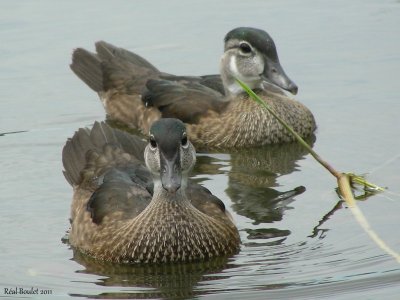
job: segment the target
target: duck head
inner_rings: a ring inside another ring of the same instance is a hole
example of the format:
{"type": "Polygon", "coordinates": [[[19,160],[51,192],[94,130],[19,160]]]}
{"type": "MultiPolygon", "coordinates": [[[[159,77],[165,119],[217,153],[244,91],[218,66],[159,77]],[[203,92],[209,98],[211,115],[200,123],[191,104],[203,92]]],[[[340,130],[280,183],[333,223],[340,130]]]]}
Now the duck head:
{"type": "Polygon", "coordinates": [[[162,118],[152,124],[149,134],[149,144],[147,145],[144,153],[146,165],[153,175],[156,190],[157,185],[161,185],[163,189],[169,193],[174,194],[179,190],[186,189],[188,174],[195,164],[196,159],[194,147],[187,138],[186,127],[180,120],[171,118],[162,118]]]}
{"type": "Polygon", "coordinates": [[[276,86],[293,94],[297,93],[298,89],[297,85],[286,75],[279,61],[277,51],[273,40],[268,33],[262,30],[248,27],[239,27],[229,32],[225,37],[225,48],[224,53],[221,59],[220,69],[221,75],[227,94],[237,94],[243,91],[234,79],[237,78],[247,84],[250,88],[254,89],[259,88],[263,89],[265,85],[271,84],[276,86]]]}

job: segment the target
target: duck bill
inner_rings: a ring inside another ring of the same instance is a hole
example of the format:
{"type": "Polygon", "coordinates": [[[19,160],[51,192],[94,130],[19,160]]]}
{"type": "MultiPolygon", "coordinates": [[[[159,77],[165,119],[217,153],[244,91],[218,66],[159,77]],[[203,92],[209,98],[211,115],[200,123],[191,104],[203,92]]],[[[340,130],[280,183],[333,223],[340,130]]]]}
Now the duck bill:
{"type": "Polygon", "coordinates": [[[162,152],[160,156],[161,172],[161,182],[164,189],[170,193],[175,193],[181,186],[182,177],[180,161],[180,155],[178,150],[172,158],[168,158],[162,152]]]}
{"type": "Polygon", "coordinates": [[[297,86],[285,73],[279,62],[280,61],[274,62],[269,61],[267,65],[266,65],[263,73],[262,76],[265,82],[275,85],[287,91],[288,91],[294,95],[296,95],[298,91],[298,87],[297,86]]]}

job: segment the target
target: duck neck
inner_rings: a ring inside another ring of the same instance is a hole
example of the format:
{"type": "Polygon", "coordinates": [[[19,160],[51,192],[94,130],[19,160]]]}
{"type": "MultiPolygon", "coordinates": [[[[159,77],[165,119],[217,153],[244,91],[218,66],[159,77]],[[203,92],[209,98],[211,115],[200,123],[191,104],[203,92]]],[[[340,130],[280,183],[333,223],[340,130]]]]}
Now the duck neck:
{"type": "MultiPolygon", "coordinates": [[[[233,97],[243,92],[243,90],[236,81],[233,77],[228,77],[228,75],[226,79],[223,79],[223,83],[225,91],[226,96],[229,97],[233,97]]],[[[222,75],[221,73],[221,77],[223,78],[222,75]]]]}
{"type": "Polygon", "coordinates": [[[220,68],[221,79],[222,79],[225,91],[227,97],[233,97],[245,92],[236,80],[236,78],[244,82],[252,89],[256,88],[260,85],[259,78],[254,78],[244,77],[239,71],[237,66],[236,57],[228,55],[223,55],[221,59],[220,68]]]}
{"type": "Polygon", "coordinates": [[[154,188],[153,197],[152,201],[155,203],[174,203],[178,205],[190,204],[190,200],[187,198],[186,193],[186,180],[183,180],[181,187],[175,192],[174,193],[170,192],[167,191],[162,185],[161,180],[155,178],[154,183],[154,188]]]}
{"type": "Polygon", "coordinates": [[[221,57],[220,70],[221,77],[225,91],[225,93],[227,97],[231,97],[243,92],[243,90],[240,86],[235,79],[233,74],[231,72],[232,67],[235,71],[236,66],[236,62],[234,61],[235,57],[225,56],[225,55],[221,57]]]}

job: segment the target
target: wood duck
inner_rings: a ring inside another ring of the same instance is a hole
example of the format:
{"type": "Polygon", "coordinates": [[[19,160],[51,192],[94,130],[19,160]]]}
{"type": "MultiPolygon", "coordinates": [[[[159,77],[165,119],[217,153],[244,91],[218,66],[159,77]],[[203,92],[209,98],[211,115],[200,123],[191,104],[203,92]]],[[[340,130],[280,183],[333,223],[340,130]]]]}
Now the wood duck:
{"type": "Polygon", "coordinates": [[[194,145],[201,150],[212,148],[247,148],[279,143],[291,142],[295,139],[263,108],[249,98],[237,83],[235,78],[240,79],[259,94],[262,99],[274,109],[276,113],[303,137],[309,136],[317,129],[313,114],[302,104],[289,97],[283,90],[296,94],[298,89],[286,74],[280,64],[276,48],[272,38],[263,30],[246,27],[232,29],[225,37],[225,50],[220,63],[220,75],[192,76],[177,76],[161,72],[146,60],[136,54],[101,41],[96,43],[96,55],[80,47],[73,52],[71,68],[86,84],[99,94],[109,118],[146,133],[153,122],[161,118],[178,118],[187,124],[188,135],[194,145]]]}
{"type": "Polygon", "coordinates": [[[185,126],[179,119],[163,118],[154,123],[150,129],[148,143],[135,136],[117,129],[112,128],[105,123],[95,123],[92,129],[79,129],[63,148],[62,158],[67,181],[73,186],[74,192],[71,210],[71,228],[69,234],[69,242],[75,249],[97,259],[120,263],[144,263],[187,262],[205,260],[217,257],[225,257],[238,253],[240,246],[240,237],[229,213],[221,200],[214,196],[205,188],[188,180],[188,174],[195,164],[196,159],[194,147],[188,139],[185,126]]]}

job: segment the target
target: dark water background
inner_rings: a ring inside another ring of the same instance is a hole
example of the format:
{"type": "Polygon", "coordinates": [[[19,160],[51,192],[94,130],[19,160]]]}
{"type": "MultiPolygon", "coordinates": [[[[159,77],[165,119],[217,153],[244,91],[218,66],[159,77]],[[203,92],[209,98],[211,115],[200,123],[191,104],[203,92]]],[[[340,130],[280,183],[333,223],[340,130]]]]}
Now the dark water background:
{"type": "Polygon", "coordinates": [[[2,0],[0,7],[0,297],[18,298],[5,293],[5,288],[20,287],[50,290],[52,296],[32,296],[45,299],[78,297],[111,298],[320,299],[400,299],[400,265],[376,246],[362,230],[335,193],[335,180],[296,145],[233,153],[200,155],[194,176],[225,202],[237,223],[243,242],[242,252],[231,259],[200,264],[153,267],[141,266],[131,267],[100,264],[79,256],[60,241],[67,229],[72,191],[62,175],[61,150],[66,140],[76,129],[104,119],[104,110],[96,95],[73,75],[68,66],[72,49],[78,46],[93,49],[93,43],[101,39],[137,52],[163,70],[171,73],[199,75],[217,72],[224,34],[236,26],[251,26],[265,29],[274,37],[284,70],[301,88],[296,98],[308,106],[316,117],[318,128],[314,149],[340,170],[365,173],[372,182],[388,187],[388,191],[358,202],[371,225],[386,243],[399,252],[400,202],[399,76],[400,66],[400,2],[395,0],[285,1],[102,1],[2,0]],[[281,194],[303,185],[306,192],[284,200],[281,194]]]}

